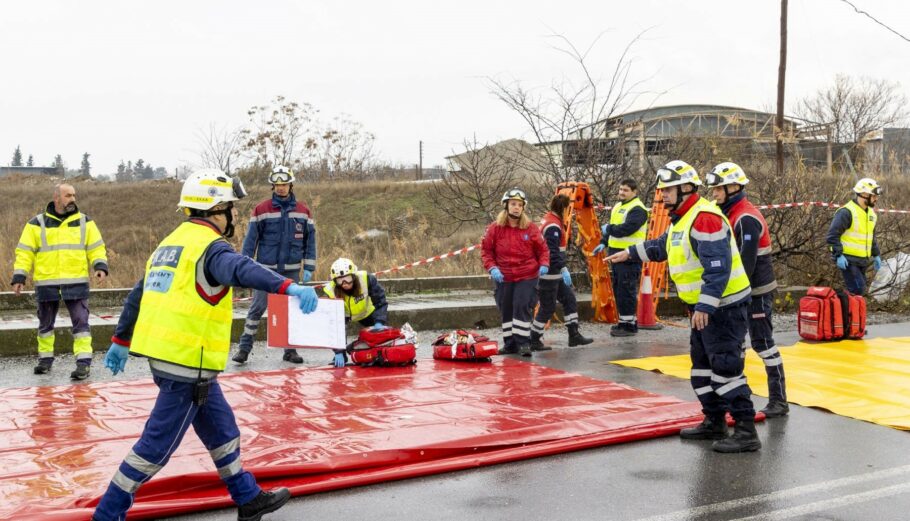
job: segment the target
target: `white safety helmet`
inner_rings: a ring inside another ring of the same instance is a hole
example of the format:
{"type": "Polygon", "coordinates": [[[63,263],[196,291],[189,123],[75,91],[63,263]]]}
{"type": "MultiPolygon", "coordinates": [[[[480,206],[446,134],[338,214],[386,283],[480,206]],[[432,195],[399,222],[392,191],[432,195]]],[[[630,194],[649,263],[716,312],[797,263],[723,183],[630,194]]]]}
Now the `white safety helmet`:
{"type": "Polygon", "coordinates": [[[185,180],[181,192],[179,207],[200,210],[208,210],[222,203],[236,201],[247,195],[242,183],[238,177],[232,177],[217,169],[204,169],[195,171],[185,180]]]}
{"type": "Polygon", "coordinates": [[[741,167],[735,163],[729,162],[725,162],[715,166],[706,176],[705,182],[708,187],[716,187],[728,185],[737,185],[744,186],[749,183],[749,180],[741,167]]]}
{"type": "Polygon", "coordinates": [[[862,178],[857,182],[853,188],[853,191],[857,194],[881,195],[882,190],[880,185],[874,180],[870,178],[862,178]]]}
{"type": "Polygon", "coordinates": [[[295,181],[294,173],[287,167],[279,165],[273,169],[269,176],[269,182],[274,185],[277,184],[289,184],[295,181]]]}
{"type": "Polygon", "coordinates": [[[513,188],[505,192],[501,200],[501,202],[504,206],[508,206],[508,201],[513,200],[518,200],[527,205],[527,197],[524,191],[517,188],[513,188]]]}
{"type": "Polygon", "coordinates": [[[680,160],[674,160],[669,162],[657,170],[657,177],[658,179],[657,188],[661,189],[690,183],[697,186],[701,186],[702,184],[697,172],[692,166],[685,162],[680,160]]]}
{"type": "Polygon", "coordinates": [[[352,275],[357,271],[357,267],[350,259],[344,258],[339,258],[332,263],[330,270],[330,275],[332,280],[348,275],[352,275]]]}

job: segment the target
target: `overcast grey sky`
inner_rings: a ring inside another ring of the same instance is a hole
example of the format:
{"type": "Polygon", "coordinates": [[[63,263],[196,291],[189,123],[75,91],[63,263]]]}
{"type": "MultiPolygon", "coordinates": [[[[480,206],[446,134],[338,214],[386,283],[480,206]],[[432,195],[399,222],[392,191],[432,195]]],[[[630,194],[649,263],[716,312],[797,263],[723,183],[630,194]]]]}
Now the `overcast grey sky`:
{"type": "MultiPolygon", "coordinates": [[[[243,125],[249,106],[266,103],[276,95],[315,105],[327,119],[344,112],[377,136],[377,150],[388,162],[417,163],[418,140],[425,140],[425,165],[438,164],[467,137],[485,141],[528,136],[520,118],[492,96],[486,77],[543,87],[560,78],[577,78],[577,66],[553,48],[552,33],[560,33],[582,48],[606,30],[589,61],[597,74],[608,77],[621,48],[644,29],[652,28],[634,49],[633,78],[646,79],[649,91],[667,91],[654,104],[711,103],[761,109],[775,107],[780,2],[776,1],[518,1],[398,2],[188,1],[124,2],[34,0],[5,3],[0,21],[0,47],[3,51],[0,97],[0,164],[9,164],[16,144],[44,165],[60,152],[70,168],[78,168],[83,151],[91,152],[94,175],[114,172],[119,161],[140,158],[169,170],[197,159],[197,132],[210,124],[243,125]]],[[[830,84],[837,73],[894,79],[910,90],[910,45],[838,0],[790,0],[787,104],[830,84]]],[[[910,3],[905,0],[852,0],[856,4],[906,36],[910,36],[910,3]]],[[[633,109],[654,102],[644,97],[633,109]]]]}

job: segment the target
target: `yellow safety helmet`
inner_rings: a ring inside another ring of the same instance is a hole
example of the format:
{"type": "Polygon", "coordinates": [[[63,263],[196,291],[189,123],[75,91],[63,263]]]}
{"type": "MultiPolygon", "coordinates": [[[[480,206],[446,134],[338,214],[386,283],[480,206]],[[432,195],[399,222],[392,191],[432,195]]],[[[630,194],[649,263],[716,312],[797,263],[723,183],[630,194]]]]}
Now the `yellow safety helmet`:
{"type": "Polygon", "coordinates": [[[658,179],[657,188],[661,189],[684,184],[692,184],[700,187],[702,184],[697,172],[692,166],[685,162],[680,160],[674,160],[669,162],[657,170],[657,177],[658,179]]]}
{"type": "Polygon", "coordinates": [[[716,187],[735,184],[743,186],[749,183],[749,180],[741,167],[735,163],[729,162],[725,162],[715,166],[706,176],[705,182],[708,187],[716,187]]]}

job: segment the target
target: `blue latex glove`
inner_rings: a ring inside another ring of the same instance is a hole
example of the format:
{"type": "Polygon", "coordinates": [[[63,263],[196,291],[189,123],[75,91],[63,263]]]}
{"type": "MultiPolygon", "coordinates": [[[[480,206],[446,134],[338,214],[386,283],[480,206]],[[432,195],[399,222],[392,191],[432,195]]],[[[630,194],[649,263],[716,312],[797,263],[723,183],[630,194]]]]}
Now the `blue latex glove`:
{"type": "Polygon", "coordinates": [[[848,262],[845,256],[844,255],[840,255],[836,260],[837,267],[842,270],[846,270],[848,266],[848,262]]]}
{"type": "Polygon", "coordinates": [[[605,224],[601,226],[601,229],[602,235],[607,235],[608,233],[609,224],[605,224]]]}
{"type": "Polygon", "coordinates": [[[335,353],[333,362],[333,366],[337,368],[345,367],[346,363],[346,359],[345,352],[341,351],[335,353]]]}
{"type": "Polygon", "coordinates": [[[374,324],[370,329],[374,331],[381,331],[389,328],[383,323],[378,321],[374,323],[374,324]]]}
{"type": "Polygon", "coordinates": [[[873,262],[874,270],[877,271],[881,269],[882,261],[880,256],[876,256],[873,258],[873,262]]]}
{"type": "Polygon", "coordinates": [[[571,287],[572,285],[572,281],[570,273],[567,267],[563,267],[561,271],[562,279],[563,283],[567,286],[571,287]]]}
{"type": "Polygon", "coordinates": [[[539,271],[539,277],[543,277],[542,276],[547,274],[549,270],[549,267],[547,266],[540,266],[539,271]]]}
{"type": "Polygon", "coordinates": [[[114,375],[115,375],[124,370],[129,356],[129,348],[115,343],[112,343],[104,357],[104,365],[111,370],[114,375]]]}
{"type": "Polygon", "coordinates": [[[312,287],[296,284],[292,284],[286,289],[286,294],[292,296],[299,298],[300,302],[300,310],[305,314],[312,313],[316,309],[318,302],[318,298],[316,292],[312,287]]]}
{"type": "Polygon", "coordinates": [[[605,244],[601,243],[593,249],[592,254],[592,255],[596,255],[603,251],[605,248],[605,244]]]}
{"type": "Polygon", "coordinates": [[[302,280],[304,283],[307,282],[311,281],[313,277],[313,271],[303,270],[302,280]]]}
{"type": "Polygon", "coordinates": [[[490,269],[490,274],[493,281],[497,283],[501,283],[504,282],[504,277],[498,267],[494,267],[490,269]]]}

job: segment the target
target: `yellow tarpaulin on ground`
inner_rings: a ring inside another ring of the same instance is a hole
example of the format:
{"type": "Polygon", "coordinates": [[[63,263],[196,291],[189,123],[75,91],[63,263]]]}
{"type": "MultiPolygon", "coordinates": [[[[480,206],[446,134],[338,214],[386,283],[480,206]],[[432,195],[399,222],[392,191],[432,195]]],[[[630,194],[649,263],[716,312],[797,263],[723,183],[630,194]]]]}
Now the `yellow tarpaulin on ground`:
{"type": "MultiPolygon", "coordinates": [[[[823,408],[840,415],[851,417],[903,430],[910,430],[910,337],[895,338],[876,338],[865,340],[848,340],[825,343],[811,343],[800,342],[792,346],[781,348],[784,363],[788,401],[799,405],[823,408]]],[[[691,366],[689,355],[682,355],[614,361],[617,365],[661,372],[688,380],[691,366]]],[[[755,394],[767,397],[767,383],[764,365],[752,349],[748,349],[745,370],[750,387],[755,394]]]]}

